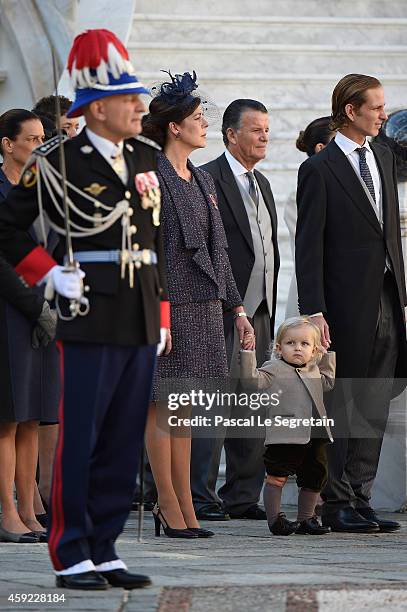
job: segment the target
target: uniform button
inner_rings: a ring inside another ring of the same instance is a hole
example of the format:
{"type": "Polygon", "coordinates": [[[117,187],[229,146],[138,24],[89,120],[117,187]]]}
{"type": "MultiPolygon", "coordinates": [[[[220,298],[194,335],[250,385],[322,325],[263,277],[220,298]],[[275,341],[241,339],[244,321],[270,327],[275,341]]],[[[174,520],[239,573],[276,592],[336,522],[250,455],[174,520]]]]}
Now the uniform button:
{"type": "Polygon", "coordinates": [[[134,211],[130,206],[127,210],[127,214],[129,217],[133,215],[134,211]]]}
{"type": "Polygon", "coordinates": [[[131,225],[130,228],[130,230],[131,234],[135,234],[137,231],[137,227],[135,225],[131,225]]]}
{"type": "Polygon", "coordinates": [[[132,244],[132,249],[135,251],[139,250],[140,245],[138,244],[140,243],[136,243],[132,244]]]}
{"type": "Polygon", "coordinates": [[[125,198],[128,199],[132,198],[131,197],[131,192],[128,190],[126,190],[125,194],[125,198]]]}

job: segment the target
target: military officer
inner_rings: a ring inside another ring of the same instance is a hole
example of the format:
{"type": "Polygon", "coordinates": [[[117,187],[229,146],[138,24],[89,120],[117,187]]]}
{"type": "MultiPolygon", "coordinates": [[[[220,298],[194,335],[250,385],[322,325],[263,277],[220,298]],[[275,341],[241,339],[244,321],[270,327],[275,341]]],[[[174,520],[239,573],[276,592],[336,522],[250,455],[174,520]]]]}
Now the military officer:
{"type": "Polygon", "coordinates": [[[86,127],[77,137],[64,142],[67,194],[64,208],[58,136],[38,148],[16,187],[0,209],[0,248],[29,284],[46,283],[48,293],[55,290],[60,319],[58,334],[63,343],[64,392],[50,506],[49,549],[58,587],[83,589],[104,589],[111,586],[135,588],[150,584],[149,578],[129,572],[115,550],[115,541],[121,532],[131,507],[158,343],[164,344],[165,330],[169,328],[169,314],[159,218],[160,196],[156,174],[156,150],[153,143],[139,137],[142,113],[146,110],[139,94],[148,92],[135,76],[125,48],[111,31],[90,29],[75,39],[68,61],[68,67],[76,93],[75,100],[67,115],[71,117],[85,115],[86,127]],[[44,227],[48,224],[72,244],[73,255],[80,268],[62,267],[40,246],[34,243],[26,231],[40,212],[44,227]],[[90,291],[83,296],[83,275],[90,291]]]}

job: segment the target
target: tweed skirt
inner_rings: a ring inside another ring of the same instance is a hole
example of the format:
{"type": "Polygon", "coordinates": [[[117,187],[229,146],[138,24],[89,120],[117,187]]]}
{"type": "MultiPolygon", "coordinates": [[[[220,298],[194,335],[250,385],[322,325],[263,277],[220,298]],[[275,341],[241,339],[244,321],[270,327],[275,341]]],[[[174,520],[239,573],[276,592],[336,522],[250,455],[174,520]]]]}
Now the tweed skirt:
{"type": "Polygon", "coordinates": [[[227,378],[228,370],[223,323],[223,315],[222,302],[218,300],[183,304],[171,304],[171,321],[172,349],[169,355],[158,357],[153,387],[153,399],[161,399],[157,394],[160,384],[160,380],[165,381],[164,387],[168,389],[167,385],[176,386],[178,390],[188,391],[188,387],[193,387],[195,379],[201,379],[201,383],[205,386],[211,386],[216,381],[227,378]]]}

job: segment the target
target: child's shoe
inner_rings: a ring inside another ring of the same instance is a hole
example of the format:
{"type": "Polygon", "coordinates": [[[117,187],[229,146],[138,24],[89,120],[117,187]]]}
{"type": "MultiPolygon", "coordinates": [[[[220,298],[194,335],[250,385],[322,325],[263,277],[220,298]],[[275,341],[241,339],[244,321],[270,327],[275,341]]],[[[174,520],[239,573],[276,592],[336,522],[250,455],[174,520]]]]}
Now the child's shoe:
{"type": "Polygon", "coordinates": [[[286,536],[290,535],[296,532],[300,524],[296,521],[289,521],[284,513],[279,513],[277,518],[272,525],[269,525],[269,530],[273,535],[286,536]]]}
{"type": "Polygon", "coordinates": [[[331,532],[331,528],[327,526],[322,526],[318,520],[317,516],[314,516],[301,522],[296,532],[297,534],[301,534],[306,535],[304,534],[315,535],[324,535],[331,532]]]}

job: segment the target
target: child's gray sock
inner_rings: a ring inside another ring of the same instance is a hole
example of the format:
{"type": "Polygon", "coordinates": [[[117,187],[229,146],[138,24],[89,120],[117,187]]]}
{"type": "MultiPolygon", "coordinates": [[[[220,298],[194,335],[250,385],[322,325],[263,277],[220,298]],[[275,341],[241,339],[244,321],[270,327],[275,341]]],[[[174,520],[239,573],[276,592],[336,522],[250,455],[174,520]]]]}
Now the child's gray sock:
{"type": "Polygon", "coordinates": [[[319,493],[305,488],[301,488],[298,495],[298,515],[297,520],[301,522],[311,518],[315,513],[315,507],[317,503],[319,497],[319,493]]]}
{"type": "Polygon", "coordinates": [[[272,525],[277,518],[280,511],[281,504],[282,488],[281,486],[274,485],[266,482],[264,487],[263,496],[264,505],[269,525],[272,525]]]}

